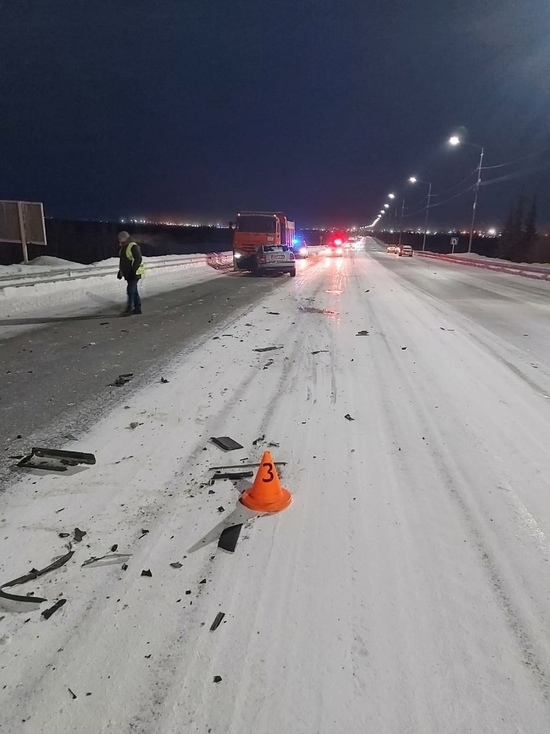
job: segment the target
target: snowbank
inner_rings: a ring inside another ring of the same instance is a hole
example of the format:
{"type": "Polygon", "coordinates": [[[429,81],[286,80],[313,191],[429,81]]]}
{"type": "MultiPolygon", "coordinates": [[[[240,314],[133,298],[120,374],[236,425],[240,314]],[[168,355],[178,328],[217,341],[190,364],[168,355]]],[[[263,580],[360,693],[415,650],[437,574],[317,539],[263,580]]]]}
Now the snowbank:
{"type": "Polygon", "coordinates": [[[476,267],[509,274],[519,275],[525,277],[542,280],[550,280],[550,264],[543,264],[537,265],[512,263],[510,261],[482,256],[473,253],[467,254],[443,254],[417,251],[415,254],[418,256],[467,266],[476,267]]]}

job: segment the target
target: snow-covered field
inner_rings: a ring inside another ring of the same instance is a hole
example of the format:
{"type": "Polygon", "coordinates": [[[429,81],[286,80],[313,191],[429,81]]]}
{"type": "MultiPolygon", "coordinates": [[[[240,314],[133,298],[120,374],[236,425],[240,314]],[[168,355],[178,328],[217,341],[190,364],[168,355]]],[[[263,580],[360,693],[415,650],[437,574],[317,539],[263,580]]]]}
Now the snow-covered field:
{"type": "Polygon", "coordinates": [[[9,591],[46,597],[37,611],[0,612],[0,732],[159,734],[207,732],[214,734],[364,734],[547,733],[550,729],[550,500],[548,490],[550,427],[550,368],[531,369],[527,355],[449,307],[407,284],[375,258],[361,255],[299,263],[299,275],[162,373],[170,382],[149,385],[68,448],[95,452],[98,465],[64,475],[25,475],[0,497],[0,584],[49,563],[67,550],[68,539],[58,535],[79,528],[87,533],[65,566],[9,591]],[[244,483],[208,482],[213,466],[257,461],[269,443],[293,498],[292,506],[277,516],[254,516],[237,502],[244,483]],[[216,548],[222,527],[246,522],[234,555],[216,548]],[[83,567],[85,560],[112,552],[130,554],[125,571],[121,564],[83,567]],[[226,454],[209,442],[211,436],[232,436],[246,448],[226,454]],[[39,613],[61,597],[68,602],[47,621],[39,613]],[[209,629],[219,611],[226,615],[215,632],[209,629]]]}

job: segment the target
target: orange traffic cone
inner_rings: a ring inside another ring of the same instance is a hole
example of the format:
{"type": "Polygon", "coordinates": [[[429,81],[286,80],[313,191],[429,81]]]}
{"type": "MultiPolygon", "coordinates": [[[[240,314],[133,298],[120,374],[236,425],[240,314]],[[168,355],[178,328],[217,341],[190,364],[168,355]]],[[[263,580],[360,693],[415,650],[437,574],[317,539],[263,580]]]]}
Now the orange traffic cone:
{"type": "Polygon", "coordinates": [[[266,451],[264,454],[252,488],[244,492],[240,499],[241,503],[251,510],[262,512],[277,512],[282,510],[289,506],[292,500],[291,494],[286,489],[282,487],[277,472],[276,467],[270,452],[266,451]]]}

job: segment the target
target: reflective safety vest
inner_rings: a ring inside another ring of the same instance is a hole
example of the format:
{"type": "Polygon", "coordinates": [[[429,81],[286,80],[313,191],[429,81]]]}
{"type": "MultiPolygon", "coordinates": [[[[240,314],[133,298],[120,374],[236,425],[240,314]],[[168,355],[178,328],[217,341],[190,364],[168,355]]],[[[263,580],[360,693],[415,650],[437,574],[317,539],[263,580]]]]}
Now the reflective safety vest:
{"type": "MultiPolygon", "coordinates": [[[[134,257],[132,251],[132,247],[138,243],[133,242],[129,242],[125,249],[125,256],[133,265],[134,257]]],[[[142,277],[145,273],[145,268],[142,261],[135,274],[142,277]]]]}

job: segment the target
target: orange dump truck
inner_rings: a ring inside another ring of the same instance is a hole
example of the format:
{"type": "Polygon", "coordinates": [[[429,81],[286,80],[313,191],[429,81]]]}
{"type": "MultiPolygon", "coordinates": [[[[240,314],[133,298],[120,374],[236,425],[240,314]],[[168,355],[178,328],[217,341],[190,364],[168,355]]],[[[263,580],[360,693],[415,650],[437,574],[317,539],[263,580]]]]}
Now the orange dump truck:
{"type": "Polygon", "coordinates": [[[243,270],[255,272],[257,268],[257,261],[256,254],[259,248],[266,245],[286,245],[292,249],[295,231],[295,224],[287,219],[282,212],[240,212],[237,217],[233,230],[233,258],[235,270],[243,270]]]}

